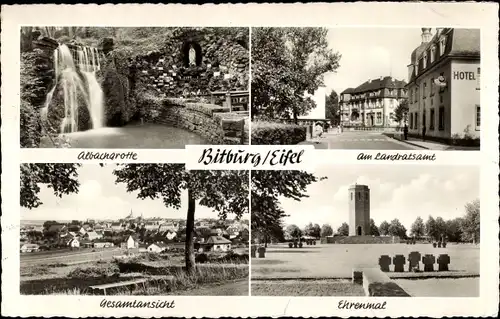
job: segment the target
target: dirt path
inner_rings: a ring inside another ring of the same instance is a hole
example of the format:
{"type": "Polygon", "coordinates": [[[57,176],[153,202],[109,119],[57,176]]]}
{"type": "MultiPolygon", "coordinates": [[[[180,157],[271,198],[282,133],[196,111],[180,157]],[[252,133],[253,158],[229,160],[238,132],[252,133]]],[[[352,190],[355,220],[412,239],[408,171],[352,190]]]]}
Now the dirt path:
{"type": "Polygon", "coordinates": [[[210,285],[205,287],[197,288],[189,290],[175,292],[176,295],[202,296],[247,296],[249,292],[248,280],[236,280],[238,281],[227,282],[222,284],[210,285]]]}

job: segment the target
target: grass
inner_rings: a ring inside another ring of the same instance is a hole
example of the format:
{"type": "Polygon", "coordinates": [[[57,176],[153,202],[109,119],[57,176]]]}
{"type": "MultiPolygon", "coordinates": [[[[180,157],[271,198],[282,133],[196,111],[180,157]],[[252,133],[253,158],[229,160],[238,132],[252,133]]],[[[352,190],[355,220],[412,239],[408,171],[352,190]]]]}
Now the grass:
{"type": "MultiPolygon", "coordinates": [[[[126,287],[116,288],[109,292],[113,294],[136,295],[175,294],[182,292],[189,294],[188,290],[199,289],[206,286],[215,285],[222,285],[222,290],[239,292],[244,285],[231,286],[228,282],[239,280],[243,280],[248,284],[249,270],[248,263],[238,262],[212,262],[208,264],[198,264],[193,273],[187,273],[183,265],[183,256],[170,256],[159,254],[146,253],[123,260],[99,260],[83,265],[73,265],[65,267],[63,263],[29,266],[21,266],[21,279],[20,288],[21,294],[43,294],[84,295],[93,293],[89,290],[89,286],[122,281],[137,278],[150,278],[149,282],[130,288],[126,287]],[[174,276],[173,281],[167,280],[167,276],[174,276]]],[[[217,287],[212,290],[217,291],[217,287]]]]}
{"type": "Polygon", "coordinates": [[[251,295],[256,296],[365,296],[364,291],[361,285],[352,284],[348,281],[334,280],[315,280],[311,281],[293,280],[280,280],[276,281],[252,281],[251,295]]]}

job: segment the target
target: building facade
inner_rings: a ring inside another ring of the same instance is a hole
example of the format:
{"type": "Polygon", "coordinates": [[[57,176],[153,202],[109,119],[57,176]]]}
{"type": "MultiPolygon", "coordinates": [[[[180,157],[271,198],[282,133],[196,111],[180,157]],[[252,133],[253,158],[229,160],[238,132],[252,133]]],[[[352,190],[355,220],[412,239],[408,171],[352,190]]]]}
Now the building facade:
{"type": "Polygon", "coordinates": [[[422,28],[422,43],[412,52],[408,72],[409,111],[407,119],[408,121],[409,135],[421,137],[425,130],[425,137],[431,139],[448,143],[455,139],[479,139],[481,118],[480,113],[480,29],[472,29],[436,28],[434,35],[430,28],[422,28]]]}
{"type": "Polygon", "coordinates": [[[349,199],[349,236],[358,236],[369,235],[371,234],[370,227],[370,190],[368,186],[355,184],[349,187],[348,193],[349,199]]]}
{"type": "Polygon", "coordinates": [[[339,102],[340,106],[341,122],[344,127],[396,127],[400,124],[393,118],[395,110],[401,102],[407,99],[407,95],[406,82],[397,80],[389,76],[385,76],[378,79],[369,80],[355,88],[348,88],[341,93],[339,102]]]}

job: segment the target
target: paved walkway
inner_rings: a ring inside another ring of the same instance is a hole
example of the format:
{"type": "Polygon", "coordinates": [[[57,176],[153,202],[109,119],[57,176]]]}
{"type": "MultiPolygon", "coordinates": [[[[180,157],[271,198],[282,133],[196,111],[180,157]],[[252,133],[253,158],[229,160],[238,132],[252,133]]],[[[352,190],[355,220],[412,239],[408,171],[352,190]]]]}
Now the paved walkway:
{"type": "Polygon", "coordinates": [[[406,140],[402,140],[402,142],[419,147],[423,149],[440,151],[449,150],[478,150],[481,148],[477,147],[457,146],[456,146],[440,143],[433,141],[424,141],[420,139],[414,138],[410,138],[410,137],[406,140]]]}

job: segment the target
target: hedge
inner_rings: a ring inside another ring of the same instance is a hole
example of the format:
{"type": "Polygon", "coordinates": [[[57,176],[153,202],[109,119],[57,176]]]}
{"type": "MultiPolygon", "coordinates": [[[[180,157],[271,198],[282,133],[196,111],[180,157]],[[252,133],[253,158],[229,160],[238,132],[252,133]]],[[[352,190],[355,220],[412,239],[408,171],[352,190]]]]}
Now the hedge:
{"type": "Polygon", "coordinates": [[[251,144],[258,145],[294,145],[306,140],[307,131],[306,127],[292,124],[286,124],[266,122],[252,122],[251,133],[251,144]]]}

